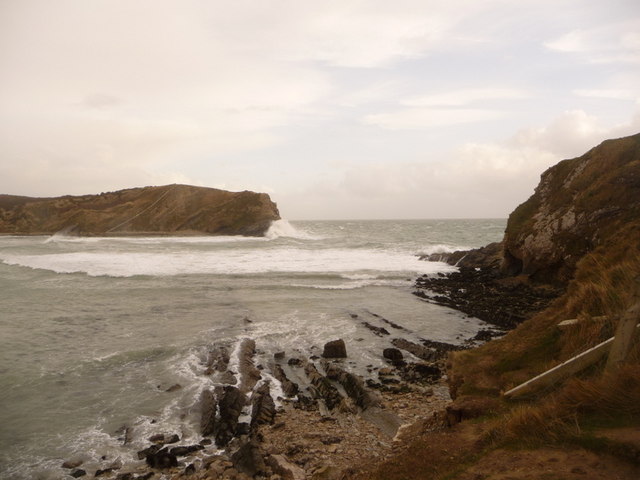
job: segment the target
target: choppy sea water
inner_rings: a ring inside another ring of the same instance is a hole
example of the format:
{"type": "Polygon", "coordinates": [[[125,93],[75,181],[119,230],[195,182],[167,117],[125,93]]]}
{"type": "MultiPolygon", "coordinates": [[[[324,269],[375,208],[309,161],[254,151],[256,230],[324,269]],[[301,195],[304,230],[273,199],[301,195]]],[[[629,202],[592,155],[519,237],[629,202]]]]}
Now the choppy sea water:
{"type": "Polygon", "coordinates": [[[419,261],[418,255],[480,246],[501,239],[506,221],[485,220],[347,221],[275,222],[266,238],[224,237],[140,237],[118,238],[36,237],[0,237],[0,479],[63,479],[62,461],[75,457],[83,457],[88,471],[102,455],[115,462],[136,462],[135,451],[148,445],[146,438],[155,433],[179,432],[184,444],[199,441],[197,400],[208,379],[202,375],[202,363],[210,346],[224,344],[232,349],[242,337],[256,339],[259,360],[265,363],[278,351],[311,353],[330,340],[344,338],[350,356],[362,364],[382,365],[381,350],[385,345],[351,316],[377,314],[406,327],[422,337],[443,342],[460,342],[476,334],[483,322],[421,300],[411,294],[413,282],[418,275],[450,271],[453,267],[440,263],[419,261]],[[135,433],[130,445],[123,445],[121,426],[127,426],[135,433]],[[183,387],[173,393],[164,390],[177,383],[183,387]]]}

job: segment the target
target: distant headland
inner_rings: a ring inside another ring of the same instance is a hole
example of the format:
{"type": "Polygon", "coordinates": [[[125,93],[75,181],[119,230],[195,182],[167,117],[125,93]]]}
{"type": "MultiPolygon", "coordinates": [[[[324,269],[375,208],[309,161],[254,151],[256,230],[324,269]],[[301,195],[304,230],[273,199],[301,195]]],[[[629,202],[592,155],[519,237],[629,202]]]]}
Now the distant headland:
{"type": "Polygon", "coordinates": [[[277,207],[267,194],[247,191],[233,192],[210,188],[175,184],[171,185],[134,188],[92,195],[39,198],[0,194],[0,235],[45,235],[63,232],[70,235],[93,236],[174,235],[230,235],[263,236],[273,221],[281,219],[277,207]]]}

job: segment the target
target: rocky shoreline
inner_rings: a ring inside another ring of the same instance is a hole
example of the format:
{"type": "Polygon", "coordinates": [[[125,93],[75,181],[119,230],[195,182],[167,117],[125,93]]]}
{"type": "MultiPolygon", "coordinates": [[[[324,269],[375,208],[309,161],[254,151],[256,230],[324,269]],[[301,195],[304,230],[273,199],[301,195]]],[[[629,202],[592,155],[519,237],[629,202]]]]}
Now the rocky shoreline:
{"type": "MultiPolygon", "coordinates": [[[[379,353],[385,366],[359,365],[348,355],[349,346],[337,339],[311,351],[272,352],[269,362],[257,363],[256,342],[250,338],[241,339],[237,345],[211,345],[202,361],[202,376],[207,378],[210,386],[202,391],[198,402],[201,440],[195,444],[184,444],[177,433],[168,431],[148,438],[146,447],[137,452],[140,463],[133,469],[104,461],[102,467],[92,472],[94,476],[117,480],[174,479],[186,477],[196,479],[337,480],[359,472],[389,456],[411,438],[411,432],[440,428],[462,416],[446,410],[451,401],[446,379],[446,361],[449,352],[478,345],[513,328],[533,312],[545,307],[561,291],[555,288],[533,285],[524,278],[503,276],[494,265],[464,266],[450,275],[424,276],[416,280],[414,293],[425,300],[456,309],[486,321],[497,328],[484,330],[461,346],[421,338],[416,333],[373,312],[362,315],[351,313],[351,319],[384,340],[385,347],[379,353]],[[367,372],[358,376],[354,371],[367,372]]],[[[69,475],[76,478],[89,474],[76,461],[64,462],[69,475]]],[[[126,444],[135,433],[124,427],[121,440],[126,444]]],[[[176,384],[167,390],[182,388],[176,384]]]]}
{"type": "MultiPolygon", "coordinates": [[[[203,390],[198,401],[200,442],[184,443],[176,431],[162,431],[145,439],[147,445],[137,452],[138,464],[124,466],[117,460],[106,458],[83,465],[79,459],[68,459],[63,466],[66,474],[73,478],[90,477],[124,480],[184,478],[202,479],[217,478],[240,479],[332,479],[360,469],[392,453],[400,444],[409,426],[442,411],[450,401],[445,373],[446,356],[449,351],[463,347],[423,339],[408,329],[370,311],[366,318],[352,313],[350,318],[386,341],[380,354],[382,366],[358,365],[349,355],[349,345],[339,338],[309,352],[273,352],[268,362],[259,363],[256,342],[250,338],[241,339],[236,345],[211,345],[201,363],[201,374],[211,386],[203,390]],[[355,375],[356,370],[367,374],[355,375]]],[[[118,433],[123,444],[141,444],[134,427],[125,426],[118,433]]],[[[171,392],[183,388],[177,384],[163,390],[171,392]]]]}

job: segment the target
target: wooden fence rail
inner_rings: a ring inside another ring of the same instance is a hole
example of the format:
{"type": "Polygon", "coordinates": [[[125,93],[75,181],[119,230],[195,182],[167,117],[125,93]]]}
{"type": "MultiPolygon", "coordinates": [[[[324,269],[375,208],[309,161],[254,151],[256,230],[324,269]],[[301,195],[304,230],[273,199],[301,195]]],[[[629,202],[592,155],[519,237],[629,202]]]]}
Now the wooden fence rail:
{"type": "Polygon", "coordinates": [[[503,393],[506,398],[516,398],[550,386],[583,370],[609,354],[606,369],[610,370],[618,367],[628,356],[634,338],[640,330],[640,300],[625,312],[618,325],[615,336],[599,344],[529,380],[503,393]]]}

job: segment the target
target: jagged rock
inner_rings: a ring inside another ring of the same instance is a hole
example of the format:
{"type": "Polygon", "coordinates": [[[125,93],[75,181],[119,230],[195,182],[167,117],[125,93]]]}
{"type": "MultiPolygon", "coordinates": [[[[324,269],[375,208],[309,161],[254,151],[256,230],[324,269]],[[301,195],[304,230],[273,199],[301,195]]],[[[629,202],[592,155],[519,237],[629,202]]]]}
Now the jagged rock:
{"type": "Polygon", "coordinates": [[[210,390],[204,390],[201,395],[200,403],[201,405],[201,416],[200,429],[201,435],[206,436],[213,434],[216,426],[216,418],[217,400],[214,392],[210,390]]]}
{"type": "Polygon", "coordinates": [[[407,340],[403,338],[394,338],[391,343],[396,347],[403,350],[407,351],[410,353],[423,360],[429,361],[433,361],[437,359],[438,355],[436,351],[413,342],[407,340]]]}
{"type": "Polygon", "coordinates": [[[346,346],[344,340],[339,339],[337,340],[331,341],[325,344],[323,350],[322,357],[327,358],[347,358],[346,346]]]}
{"type": "Polygon", "coordinates": [[[230,359],[229,353],[227,348],[223,346],[219,346],[209,352],[206,364],[207,368],[205,372],[206,375],[210,375],[216,372],[223,372],[227,369],[230,359]]]}
{"type": "Polygon", "coordinates": [[[150,454],[145,457],[146,462],[150,467],[158,469],[164,469],[178,466],[177,457],[169,452],[166,447],[154,453],[150,454]]]}
{"type": "Polygon", "coordinates": [[[274,376],[280,383],[285,396],[290,397],[294,397],[298,393],[299,389],[297,384],[288,379],[282,367],[276,364],[272,370],[274,376]]]}
{"type": "Polygon", "coordinates": [[[334,408],[341,402],[342,397],[336,388],[331,383],[329,379],[319,373],[315,366],[311,363],[307,363],[305,367],[305,372],[315,390],[316,390],[318,396],[324,399],[327,407],[332,410],[334,408]]]}
{"type": "Polygon", "coordinates": [[[257,382],[261,377],[261,373],[255,366],[253,360],[255,353],[255,341],[249,338],[241,339],[238,356],[239,360],[239,369],[242,381],[240,388],[241,392],[246,394],[251,391],[257,382]]]}
{"type": "Polygon", "coordinates": [[[266,466],[264,460],[264,453],[261,449],[259,443],[254,439],[250,439],[241,445],[239,449],[231,456],[231,460],[235,469],[240,472],[252,477],[266,471],[266,466]]]}
{"type": "Polygon", "coordinates": [[[277,208],[267,194],[250,192],[230,192],[209,188],[184,185],[168,185],[164,186],[137,188],[105,193],[98,195],[68,196],[53,198],[35,198],[0,194],[0,233],[23,234],[52,234],[63,231],[81,235],[125,235],[139,232],[170,233],[183,232],[228,235],[263,236],[273,221],[280,219],[277,208]]]}
{"type": "Polygon", "coordinates": [[[353,399],[354,403],[359,407],[364,410],[370,407],[380,405],[379,399],[370,393],[366,388],[362,379],[344,370],[339,367],[324,360],[322,365],[327,375],[327,377],[340,383],[349,397],[353,399]]]}
{"type": "Polygon", "coordinates": [[[234,436],[238,422],[239,415],[246,402],[246,396],[237,388],[233,386],[225,386],[217,389],[221,392],[216,396],[220,399],[218,403],[219,415],[219,421],[216,422],[214,430],[216,443],[218,447],[225,447],[234,436]]]}
{"type": "Polygon", "coordinates": [[[272,424],[274,420],[276,412],[275,404],[270,393],[270,386],[268,382],[264,382],[253,394],[251,400],[252,409],[251,420],[251,428],[254,429],[257,425],[266,424],[272,424]]]}

